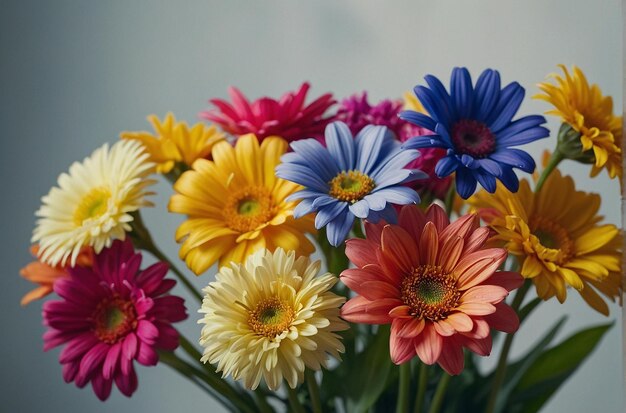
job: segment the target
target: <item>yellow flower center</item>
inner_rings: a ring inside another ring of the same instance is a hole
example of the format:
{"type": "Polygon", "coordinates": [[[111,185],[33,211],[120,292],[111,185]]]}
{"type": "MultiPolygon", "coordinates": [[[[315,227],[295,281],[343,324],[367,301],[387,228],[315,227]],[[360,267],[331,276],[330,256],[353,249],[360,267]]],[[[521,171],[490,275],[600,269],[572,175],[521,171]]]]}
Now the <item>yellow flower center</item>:
{"type": "Polygon", "coordinates": [[[131,331],[135,329],[137,324],[137,316],[132,302],[124,300],[118,296],[114,296],[106,299],[99,303],[96,308],[92,317],[95,325],[94,330],[97,338],[106,343],[112,344],[117,342],[124,337],[131,331]]]}
{"type": "Polygon", "coordinates": [[[452,275],[444,272],[440,266],[428,265],[421,265],[403,279],[401,286],[401,297],[403,302],[411,308],[410,314],[415,317],[434,321],[445,319],[450,311],[456,307],[461,294],[458,290],[456,285],[456,281],[452,275]]]}
{"type": "Polygon", "coordinates": [[[274,297],[272,297],[260,301],[254,309],[249,312],[248,323],[252,330],[259,335],[264,336],[269,338],[273,338],[289,329],[294,319],[295,314],[293,309],[289,304],[274,297]]]}
{"type": "Polygon", "coordinates": [[[347,172],[342,172],[332,179],[329,183],[330,188],[329,195],[339,200],[354,203],[360,200],[374,189],[375,183],[373,179],[359,171],[352,170],[347,172]]]}
{"type": "Polygon", "coordinates": [[[225,204],[223,213],[227,225],[233,230],[244,233],[257,229],[259,226],[268,222],[274,217],[276,208],[273,203],[270,191],[264,187],[246,187],[230,195],[225,204]]]}
{"type": "Polygon", "coordinates": [[[568,261],[573,256],[574,250],[574,242],[570,237],[566,229],[557,223],[544,217],[532,217],[530,221],[530,228],[533,234],[537,239],[541,246],[545,248],[544,254],[540,254],[540,258],[556,262],[560,265],[568,261]]]}
{"type": "Polygon", "coordinates": [[[108,202],[111,196],[110,192],[107,188],[102,187],[98,188],[94,188],[83,197],[79,203],[74,213],[74,223],[78,226],[82,225],[85,220],[97,218],[103,215],[108,210],[108,202]]]}

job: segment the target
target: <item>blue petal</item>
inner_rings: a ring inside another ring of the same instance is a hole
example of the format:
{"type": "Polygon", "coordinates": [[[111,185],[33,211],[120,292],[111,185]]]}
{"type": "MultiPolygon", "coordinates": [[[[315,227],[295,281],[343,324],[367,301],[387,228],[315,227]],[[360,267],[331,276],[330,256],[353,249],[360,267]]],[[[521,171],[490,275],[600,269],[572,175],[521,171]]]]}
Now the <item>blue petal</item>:
{"type": "Polygon", "coordinates": [[[395,209],[392,204],[388,204],[383,210],[379,211],[371,211],[367,219],[369,222],[376,223],[382,219],[386,221],[387,223],[392,224],[396,224],[397,220],[397,214],[395,209]]]}
{"type": "Polygon", "coordinates": [[[452,142],[452,140],[447,127],[440,123],[438,123],[435,131],[440,137],[440,138],[446,145],[446,147],[453,147],[452,142]]]}
{"type": "Polygon", "coordinates": [[[527,153],[521,150],[512,148],[509,148],[500,150],[489,155],[489,158],[495,161],[514,167],[521,169],[525,172],[532,173],[535,168],[535,162],[533,158],[527,153]]]}
{"type": "Polygon", "coordinates": [[[414,111],[408,110],[399,112],[399,116],[401,119],[413,124],[417,125],[431,131],[434,131],[436,126],[436,122],[430,117],[424,114],[414,111]]]}
{"type": "Polygon", "coordinates": [[[458,168],[455,174],[456,176],[456,188],[459,195],[464,199],[469,198],[474,192],[477,186],[477,182],[470,170],[462,167],[458,168]]]}
{"type": "Polygon", "coordinates": [[[290,163],[282,163],[276,167],[275,172],[277,177],[287,180],[323,193],[328,193],[329,189],[328,184],[321,179],[315,172],[308,167],[302,165],[290,163]]]}
{"type": "Polygon", "coordinates": [[[381,155],[381,148],[387,139],[393,139],[393,135],[390,133],[388,128],[383,126],[366,125],[358,134],[356,138],[357,152],[356,169],[368,175],[372,169],[376,166],[378,160],[381,155]]]}
{"type": "Polygon", "coordinates": [[[509,124],[513,117],[517,112],[523,100],[525,93],[524,88],[520,86],[517,82],[513,82],[506,87],[502,92],[497,107],[493,110],[493,114],[497,115],[493,121],[491,120],[492,116],[487,121],[487,123],[492,131],[492,132],[496,133],[509,124]]]}
{"type": "Polygon", "coordinates": [[[420,136],[411,138],[406,141],[401,145],[402,149],[415,149],[435,147],[442,148],[448,148],[449,146],[443,141],[439,135],[430,135],[428,136],[420,136]]]}
{"type": "Polygon", "coordinates": [[[347,212],[348,206],[348,202],[338,201],[336,203],[329,205],[323,207],[319,209],[317,214],[315,218],[315,226],[318,230],[323,227],[333,220],[338,216],[344,212],[347,212]]]}
{"type": "Polygon", "coordinates": [[[291,143],[292,149],[298,154],[300,159],[289,157],[290,153],[286,154],[281,160],[285,163],[298,163],[309,167],[318,173],[321,179],[328,182],[339,173],[340,169],[335,161],[330,157],[327,149],[322,146],[320,142],[315,139],[302,139],[291,143]]]}
{"type": "Polygon", "coordinates": [[[473,88],[470,73],[466,68],[454,68],[451,77],[451,97],[456,113],[458,119],[464,119],[469,117],[472,111],[472,106],[473,88]]]}
{"type": "Polygon", "coordinates": [[[387,204],[387,200],[382,197],[376,196],[373,194],[369,194],[364,197],[364,200],[366,200],[369,206],[369,209],[373,211],[379,211],[383,210],[386,206],[387,204]]]}
{"type": "Polygon", "coordinates": [[[336,247],[343,242],[349,233],[355,220],[354,215],[346,211],[337,217],[327,225],[327,237],[331,245],[336,247]]]}
{"type": "Polygon", "coordinates": [[[519,182],[518,178],[512,168],[506,166],[502,168],[503,172],[500,178],[501,181],[507,189],[511,192],[517,192],[519,188],[519,182]]]}
{"type": "Polygon", "coordinates": [[[482,186],[490,193],[494,193],[496,189],[496,180],[494,176],[483,171],[479,169],[472,171],[473,175],[482,186]]]}
{"type": "Polygon", "coordinates": [[[348,171],[354,169],[355,165],[355,144],[354,139],[348,127],[345,123],[337,121],[327,125],[325,131],[325,138],[328,151],[335,161],[340,171],[348,171]]]}
{"type": "Polygon", "coordinates": [[[376,181],[376,188],[380,189],[394,185],[397,185],[406,183],[421,179],[429,178],[427,174],[417,169],[403,169],[399,171],[395,170],[390,170],[379,176],[376,181]]]}
{"type": "Polygon", "coordinates": [[[392,170],[399,171],[403,169],[411,162],[419,157],[419,152],[416,150],[410,150],[399,150],[392,154],[392,156],[385,160],[381,161],[377,168],[370,172],[369,176],[376,181],[379,175],[384,174],[388,171],[392,170]]]}
{"type": "Polygon", "coordinates": [[[466,167],[470,169],[476,169],[480,166],[476,163],[475,159],[471,156],[466,154],[462,154],[460,157],[460,162],[466,167]]]}
{"type": "Polygon", "coordinates": [[[450,109],[443,100],[431,90],[423,86],[418,86],[414,88],[415,94],[426,110],[432,119],[439,123],[444,123],[445,125],[449,125],[451,121],[451,116],[450,109]]]}
{"type": "Polygon", "coordinates": [[[522,132],[536,127],[545,123],[546,123],[546,119],[540,115],[529,115],[521,118],[509,124],[506,128],[501,130],[497,134],[498,143],[503,140],[506,140],[522,132]]]}
{"type": "Polygon", "coordinates": [[[297,219],[299,218],[315,211],[315,209],[312,205],[312,200],[310,199],[304,199],[294,208],[293,213],[293,217],[297,219]]]}
{"type": "Polygon", "coordinates": [[[399,205],[403,205],[413,203],[419,203],[420,201],[419,195],[412,189],[408,187],[401,186],[397,186],[379,190],[369,196],[373,197],[381,197],[387,201],[387,202],[399,205]]]}
{"type": "Polygon", "coordinates": [[[318,197],[314,200],[312,205],[315,209],[319,209],[327,205],[333,204],[340,201],[337,199],[328,195],[324,194],[318,197]]]}
{"type": "Polygon", "coordinates": [[[491,112],[497,103],[500,95],[500,77],[497,71],[490,69],[485,69],[477,81],[475,89],[474,112],[474,116],[472,116],[478,120],[483,121],[491,114],[491,112]]]}
{"type": "Polygon", "coordinates": [[[442,178],[447,176],[454,172],[460,165],[459,161],[455,155],[449,155],[440,159],[437,163],[435,167],[435,173],[438,177],[442,178]]]}
{"type": "Polygon", "coordinates": [[[499,163],[488,158],[484,158],[482,159],[478,159],[477,162],[481,169],[482,169],[488,173],[497,177],[499,177],[502,173],[502,169],[499,163]]]}
{"type": "Polygon", "coordinates": [[[532,142],[539,139],[545,138],[549,136],[549,130],[544,127],[533,127],[510,137],[505,139],[497,139],[496,150],[502,149],[511,146],[517,146],[532,142]]]}
{"type": "Polygon", "coordinates": [[[452,101],[449,95],[444,86],[439,79],[434,76],[430,75],[426,75],[425,78],[426,82],[430,88],[437,98],[439,103],[442,110],[444,110],[448,118],[446,124],[449,124],[456,117],[455,110],[452,104],[452,101]]]}
{"type": "Polygon", "coordinates": [[[370,211],[370,208],[368,202],[364,199],[362,199],[353,204],[349,205],[349,209],[357,218],[366,219],[370,211]]]}
{"type": "Polygon", "coordinates": [[[290,202],[295,201],[300,199],[315,198],[325,194],[317,191],[313,191],[306,189],[302,189],[288,196],[285,200],[286,202],[290,202]]]}

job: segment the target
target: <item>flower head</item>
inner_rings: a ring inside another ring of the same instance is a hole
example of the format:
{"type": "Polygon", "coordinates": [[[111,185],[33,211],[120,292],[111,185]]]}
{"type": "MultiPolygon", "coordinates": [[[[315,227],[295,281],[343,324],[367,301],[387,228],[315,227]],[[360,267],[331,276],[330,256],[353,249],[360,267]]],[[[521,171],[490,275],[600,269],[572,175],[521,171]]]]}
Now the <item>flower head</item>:
{"type": "Polygon", "coordinates": [[[304,186],[304,189],[291,196],[289,200],[300,199],[293,216],[300,217],[316,211],[315,228],[327,227],[328,240],[334,246],[339,245],[346,237],[352,227],[355,218],[367,218],[376,223],[381,216],[388,220],[395,220],[394,204],[419,203],[419,197],[415,191],[402,185],[407,182],[426,177],[421,171],[405,169],[406,165],[418,156],[418,151],[403,150],[385,126],[366,126],[354,139],[346,124],[342,122],[332,122],[326,129],[326,148],[313,138],[291,143],[292,152],[282,156],[283,163],[276,168],[277,176],[304,186]]]}
{"type": "Polygon", "coordinates": [[[212,161],[200,159],[193,164],[193,168],[182,175],[173,187],[177,193],[170,200],[169,211],[187,215],[188,219],[180,225],[176,233],[177,242],[182,242],[180,256],[194,273],[201,274],[219,260],[220,266],[235,262],[242,262],[250,254],[264,248],[271,250],[280,247],[305,255],[312,253],[315,248],[305,236],[305,232],[314,232],[311,219],[295,220],[292,214],[296,203],[285,199],[301,188],[295,184],[275,177],[274,169],[287,149],[287,141],[277,137],[268,137],[260,145],[255,135],[247,135],[238,139],[235,148],[225,141],[214,145],[212,161]]]}
{"type": "Polygon", "coordinates": [[[500,188],[492,195],[480,191],[467,201],[496,233],[494,239],[522,261],[521,275],[532,280],[539,296],[545,300],[555,296],[562,303],[566,298],[566,288],[570,286],[576,289],[590,306],[608,316],[609,309],[596,290],[602,293],[612,301],[621,296],[622,289],[620,276],[621,242],[618,228],[610,224],[600,224],[602,217],[598,215],[601,196],[576,190],[573,179],[554,170],[548,177],[539,191],[534,194],[527,180],[522,180],[518,194],[513,194],[500,188]]]}
{"type": "Polygon", "coordinates": [[[44,324],[49,328],[44,335],[44,351],[65,344],[58,359],[63,366],[63,376],[66,382],[74,382],[80,389],[90,382],[97,397],[103,400],[109,398],[113,382],[123,394],[129,397],[135,392],[138,383],[133,361],[146,366],[156,365],[158,361],[157,349],[172,351],[178,346],[178,333],[170,324],[187,318],[183,299],[166,293],[177,283],[173,280],[163,279],[169,269],[165,263],[158,263],[140,271],[141,254],[134,252],[131,242],[116,240],[111,246],[94,256],[93,267],[74,267],[68,269],[69,277],[57,280],[54,285],[54,290],[62,299],[45,302],[43,309],[44,324]]]}
{"type": "Polygon", "coordinates": [[[173,114],[168,113],[163,121],[159,120],[157,116],[151,114],[148,118],[156,133],[144,132],[121,132],[120,138],[136,140],[142,143],[150,156],[149,160],[155,163],[157,172],[166,174],[171,171],[177,163],[183,163],[186,167],[190,167],[196,159],[208,158],[215,143],[225,139],[224,135],[213,126],[208,127],[198,122],[190,129],[186,122],[177,122],[173,114]]]}
{"type": "Polygon", "coordinates": [[[269,136],[278,136],[290,141],[311,137],[321,137],[325,126],[333,119],[329,117],[324,117],[324,113],[335,103],[331,94],[324,94],[309,104],[305,105],[306,94],[311,86],[307,83],[303,83],[297,92],[288,92],[278,100],[266,97],[251,102],[236,88],[232,87],[227,89],[232,101],[232,105],[222,99],[213,99],[209,101],[217,108],[201,112],[200,116],[219,125],[227,132],[235,136],[239,136],[251,133],[256,135],[260,141],[269,136]]]}
{"type": "Polygon", "coordinates": [[[534,172],[535,162],[526,152],[511,147],[531,142],[549,136],[549,131],[540,125],[546,122],[543,116],[535,115],[512,120],[524,97],[524,89],[516,81],[501,89],[500,76],[497,71],[488,69],[483,72],[474,86],[467,68],[456,68],[452,71],[450,94],[438,79],[430,74],[425,77],[428,87],[418,85],[414,90],[419,100],[424,106],[428,114],[411,111],[403,111],[399,117],[436,133],[429,136],[416,136],[405,143],[404,147],[413,149],[434,147],[447,149],[447,155],[438,161],[435,171],[439,177],[445,177],[455,172],[456,188],[460,196],[466,199],[476,190],[477,181],[492,194],[496,188],[496,179],[500,180],[512,193],[518,190],[519,181],[512,168],[517,168],[525,172],[534,172]]]}
{"type": "MultiPolygon", "coordinates": [[[[20,270],[20,275],[27,280],[39,286],[25,294],[21,300],[21,305],[26,305],[36,300],[43,298],[52,292],[54,283],[57,279],[69,277],[68,266],[62,266],[60,265],[52,266],[36,259],[20,270]]],[[[87,267],[91,267],[93,258],[93,250],[88,247],[83,247],[76,260],[76,266],[87,267]]],[[[33,256],[37,257],[39,249],[38,245],[31,246],[31,252],[33,256]]]]}
{"type": "Polygon", "coordinates": [[[62,173],[58,179],[58,187],[53,187],[48,194],[42,198],[43,204],[35,214],[39,217],[31,242],[39,242],[39,254],[41,261],[54,266],[58,264],[65,265],[67,258],[74,266],[82,247],[91,246],[97,254],[115,239],[124,239],[127,232],[131,230],[130,223],[133,219],[131,213],[143,207],[152,205],[145,197],[151,194],[146,188],[155,182],[148,178],[154,167],[152,163],[147,161],[148,156],[140,143],[133,141],[117,141],[111,148],[106,144],[95,151],[81,163],[77,162],[70,166],[69,173],[62,173]]]}
{"type": "Polygon", "coordinates": [[[262,377],[271,390],[278,390],[284,378],[292,389],[303,381],[305,366],[315,371],[327,366],[329,355],[338,358],[344,347],[337,332],[348,328],[347,324],[339,318],[339,307],[346,299],[329,291],[338,280],[330,272],[319,277],[320,261],[312,262],[306,257],[297,258],[293,251],[287,253],[279,248],[273,253],[266,250],[259,251],[246,259],[245,263],[221,268],[214,282],[204,289],[205,295],[200,312],[205,314],[200,323],[204,324],[199,342],[204,348],[202,361],[217,364],[217,371],[222,371],[224,377],[230,375],[236,380],[243,380],[245,387],[255,390],[262,377]]]}
{"type": "Polygon", "coordinates": [[[442,209],[433,204],[425,214],[416,206],[404,206],[400,212],[398,225],[391,225],[366,223],[367,238],[347,240],[346,254],[356,267],[342,272],[341,280],[358,295],[343,305],[341,317],[354,323],[391,324],[390,350],[392,361],[397,364],[405,363],[416,355],[426,364],[438,363],[448,374],[459,374],[464,366],[463,346],[482,356],[489,355],[492,346],[490,327],[510,333],[517,330],[519,322],[516,314],[504,301],[509,291],[519,287],[523,280],[519,273],[496,271],[506,258],[506,250],[499,248],[483,248],[490,232],[486,227],[479,228],[475,215],[466,215],[451,224],[442,209]]]}
{"type": "Polygon", "coordinates": [[[563,64],[558,66],[564,71],[564,78],[556,74],[550,75],[556,80],[557,85],[547,82],[537,85],[545,94],[539,94],[533,97],[546,101],[555,107],[546,114],[558,116],[580,134],[580,152],[592,151],[594,164],[590,175],[595,176],[605,167],[611,179],[622,174],[621,159],[622,117],[613,115],[613,104],[611,96],[603,96],[599,87],[595,83],[590,86],[584,74],[578,67],[574,66],[572,75],[563,64]]]}

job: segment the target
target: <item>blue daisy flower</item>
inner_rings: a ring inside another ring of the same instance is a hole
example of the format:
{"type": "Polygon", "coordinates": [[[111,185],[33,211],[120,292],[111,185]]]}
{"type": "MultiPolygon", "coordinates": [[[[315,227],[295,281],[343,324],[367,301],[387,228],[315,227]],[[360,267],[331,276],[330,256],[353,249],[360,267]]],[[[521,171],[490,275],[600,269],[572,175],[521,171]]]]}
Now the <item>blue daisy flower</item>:
{"type": "Polygon", "coordinates": [[[402,184],[415,180],[427,178],[426,174],[418,170],[405,169],[406,165],[420,155],[417,150],[404,150],[387,127],[369,125],[363,128],[354,139],[348,127],[344,122],[334,122],[325,127],[325,147],[315,139],[303,139],[291,143],[292,152],[285,154],[281,157],[282,163],[276,167],[276,175],[280,178],[297,183],[306,187],[287,198],[288,201],[301,200],[294,211],[294,217],[298,218],[316,211],[315,226],[319,229],[326,226],[328,239],[331,245],[337,246],[345,240],[356,218],[367,219],[375,223],[382,218],[389,222],[395,222],[396,216],[393,204],[401,205],[421,202],[418,193],[402,184]]]}
{"type": "Polygon", "coordinates": [[[416,86],[414,92],[427,111],[428,115],[412,111],[404,111],[399,114],[402,119],[432,131],[435,135],[412,137],[402,147],[409,149],[434,147],[447,149],[447,155],[438,161],[434,172],[441,178],[456,172],[456,190],[462,198],[466,199],[474,193],[478,182],[491,194],[496,190],[496,177],[512,192],[517,192],[520,183],[512,168],[516,168],[531,174],[535,168],[535,162],[528,153],[511,147],[528,143],[549,136],[549,130],[539,125],[546,123],[545,117],[538,115],[526,116],[513,121],[513,117],[519,108],[526,92],[516,81],[501,89],[500,76],[497,71],[488,69],[483,72],[474,86],[467,68],[454,68],[451,78],[449,94],[439,79],[431,75],[424,77],[428,86],[416,86]]]}

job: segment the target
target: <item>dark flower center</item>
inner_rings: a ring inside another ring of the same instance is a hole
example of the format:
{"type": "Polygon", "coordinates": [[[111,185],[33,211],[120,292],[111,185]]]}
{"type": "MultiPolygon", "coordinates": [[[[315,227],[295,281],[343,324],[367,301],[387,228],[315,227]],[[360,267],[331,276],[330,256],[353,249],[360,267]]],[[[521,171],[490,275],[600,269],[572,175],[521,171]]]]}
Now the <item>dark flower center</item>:
{"type": "Polygon", "coordinates": [[[483,158],[489,155],[495,150],[496,142],[495,136],[485,124],[476,120],[462,119],[455,123],[451,132],[451,137],[457,153],[466,154],[476,158],[483,158]]]}
{"type": "Polygon", "coordinates": [[[94,328],[96,337],[106,343],[113,344],[124,338],[128,333],[136,328],[137,324],[137,317],[134,305],[131,301],[125,300],[117,296],[113,296],[105,299],[98,304],[93,314],[94,328]]]}
{"type": "Polygon", "coordinates": [[[533,234],[538,240],[541,245],[548,250],[544,252],[547,257],[551,257],[552,261],[556,262],[560,265],[568,261],[574,255],[575,249],[574,241],[571,238],[567,230],[558,223],[545,217],[537,216],[533,216],[530,221],[530,228],[533,234]]]}

